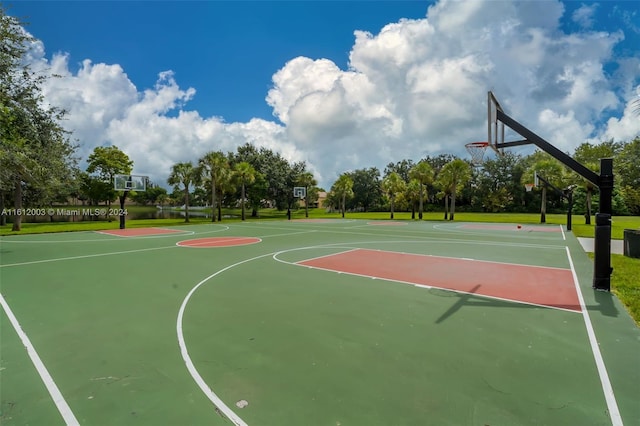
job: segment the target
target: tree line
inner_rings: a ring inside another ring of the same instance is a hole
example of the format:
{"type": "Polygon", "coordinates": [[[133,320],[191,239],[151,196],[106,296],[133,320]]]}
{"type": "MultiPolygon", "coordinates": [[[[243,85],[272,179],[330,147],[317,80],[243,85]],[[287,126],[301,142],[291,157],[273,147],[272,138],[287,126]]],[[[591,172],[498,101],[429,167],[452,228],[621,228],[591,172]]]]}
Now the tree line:
{"type": "Polygon", "coordinates": [[[241,219],[246,220],[246,209],[251,210],[251,217],[257,217],[261,208],[291,209],[297,201],[292,188],[299,186],[307,188],[306,207],[317,199],[317,181],[308,170],[305,162],[289,162],[278,153],[266,148],[257,148],[251,144],[246,144],[237,148],[236,152],[209,151],[195,162],[181,162],[173,165],[167,183],[173,186],[174,192],[170,198],[174,203],[178,201],[184,205],[187,222],[189,217],[188,209],[190,205],[206,205],[213,208],[212,221],[222,220],[222,207],[239,207],[241,211],[241,219]]]}
{"type": "MultiPolygon", "coordinates": [[[[541,211],[543,217],[547,210],[551,212],[566,212],[568,201],[561,195],[566,191],[572,191],[574,202],[574,212],[585,215],[586,222],[590,224],[591,216],[598,208],[598,188],[539,149],[532,154],[524,156],[507,151],[485,160],[481,167],[475,167],[468,161],[449,154],[427,157],[415,162],[411,159],[388,163],[382,174],[378,168],[373,167],[342,173],[332,186],[327,199],[328,206],[341,212],[344,218],[345,211],[389,211],[391,219],[396,211],[410,211],[413,217],[422,218],[423,211],[444,211],[444,219],[454,220],[456,210],[483,212],[532,212],[541,211]],[[525,184],[533,184],[536,174],[553,186],[545,185],[541,179],[537,188],[527,191],[525,184]]],[[[615,187],[613,197],[613,215],[640,215],[640,136],[628,142],[607,141],[596,144],[585,142],[577,147],[572,156],[578,161],[599,174],[599,159],[604,158],[614,158],[615,187]]]]}
{"type": "MultiPolygon", "coordinates": [[[[294,186],[307,187],[306,208],[317,200],[319,192],[323,192],[305,162],[290,162],[272,150],[245,144],[233,152],[210,151],[197,160],[173,164],[167,183],[174,188],[171,194],[160,184],[149,181],[147,191],[127,194],[113,189],[114,174],[131,174],[133,163],[126,154],[114,146],[95,148],[87,160],[86,170],[79,169],[75,146],[70,140],[71,134],[61,126],[66,111],[45,102],[41,87],[48,77],[32,70],[24,60],[28,46],[36,40],[23,30],[21,21],[9,16],[0,6],[0,212],[8,207],[16,211],[25,206],[45,207],[75,199],[88,204],[108,203],[130,196],[136,203],[184,205],[187,212],[190,205],[210,206],[217,214],[212,215],[212,221],[222,220],[222,207],[240,207],[243,220],[247,208],[255,218],[261,208],[291,209],[297,201],[292,192],[294,186]]],[[[542,152],[522,156],[508,152],[487,160],[480,169],[465,160],[448,154],[414,160],[408,159],[388,164],[382,174],[376,166],[342,173],[332,185],[325,203],[328,208],[340,210],[343,216],[348,211],[389,211],[391,219],[396,211],[410,211],[421,220],[424,211],[443,210],[445,219],[454,220],[456,210],[495,212],[563,211],[566,202],[544,186],[528,193],[523,184],[533,182],[534,171],[558,188],[575,187],[576,212],[585,213],[588,221],[597,207],[597,188],[542,152]]],[[[575,159],[597,172],[600,158],[613,157],[616,180],[613,203],[613,214],[640,214],[640,136],[628,142],[605,141],[598,144],[583,143],[572,153],[575,159]]],[[[15,215],[12,229],[20,230],[21,216],[15,215]]],[[[6,225],[7,215],[0,216],[0,225],[6,225]]]]}

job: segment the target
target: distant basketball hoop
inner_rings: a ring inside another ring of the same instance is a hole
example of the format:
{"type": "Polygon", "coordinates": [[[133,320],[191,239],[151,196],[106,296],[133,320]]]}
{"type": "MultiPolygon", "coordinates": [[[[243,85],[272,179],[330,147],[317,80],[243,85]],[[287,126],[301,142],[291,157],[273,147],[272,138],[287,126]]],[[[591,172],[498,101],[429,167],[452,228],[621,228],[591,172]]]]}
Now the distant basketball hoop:
{"type": "Polygon", "coordinates": [[[304,199],[306,198],[306,187],[294,187],[293,190],[293,196],[297,198],[304,199]]]}
{"type": "Polygon", "coordinates": [[[472,157],[472,164],[475,166],[481,166],[483,163],[484,154],[486,150],[489,146],[489,142],[472,142],[464,145],[466,149],[472,157]]]}
{"type": "Polygon", "coordinates": [[[526,192],[531,192],[532,190],[535,186],[533,183],[527,183],[523,186],[525,186],[526,192]]]}
{"type": "Polygon", "coordinates": [[[136,175],[130,175],[118,174],[114,176],[114,189],[118,191],[146,191],[146,187],[148,176],[136,175]]]}

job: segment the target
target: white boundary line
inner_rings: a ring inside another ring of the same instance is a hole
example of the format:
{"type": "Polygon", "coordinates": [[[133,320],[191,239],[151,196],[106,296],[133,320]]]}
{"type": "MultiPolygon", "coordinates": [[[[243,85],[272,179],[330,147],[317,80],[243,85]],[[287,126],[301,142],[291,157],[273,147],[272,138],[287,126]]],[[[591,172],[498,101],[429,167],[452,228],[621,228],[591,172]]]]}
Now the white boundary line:
{"type": "MultiPolygon", "coordinates": [[[[370,249],[361,247],[343,252],[321,256],[322,257],[328,257],[342,254],[353,251],[369,251],[382,252],[396,254],[404,254],[408,255],[426,257],[446,259],[457,260],[463,260],[484,263],[513,266],[537,268],[556,270],[568,271],[570,268],[552,267],[536,265],[513,263],[497,261],[469,258],[465,258],[418,253],[402,252],[390,250],[378,249],[370,249]]],[[[316,260],[314,259],[299,261],[298,263],[312,260],[316,260]]],[[[305,264],[300,266],[306,266],[305,264]]]]}
{"type": "MultiPolygon", "coordinates": [[[[198,232],[191,230],[179,230],[178,233],[171,233],[154,235],[131,237],[115,236],[118,238],[111,238],[71,240],[20,240],[16,238],[21,236],[0,237],[0,245],[4,243],[26,243],[30,244],[65,243],[92,242],[107,242],[133,240],[144,239],[152,239],[159,238],[178,237],[190,235],[196,235],[221,232],[229,230],[229,226],[215,224],[213,225],[222,227],[222,229],[198,232]]],[[[72,234],[97,234],[114,237],[114,234],[108,234],[97,231],[77,231],[72,234]]],[[[24,237],[35,237],[52,234],[33,234],[31,235],[24,235],[24,237]]],[[[171,228],[157,228],[160,229],[173,229],[171,228]]]]}
{"type": "Polygon", "coordinates": [[[566,241],[566,238],[564,230],[562,225],[559,225],[560,229],[562,233],[563,242],[564,241],[566,241]]]}
{"type": "Polygon", "coordinates": [[[173,245],[169,246],[130,250],[114,252],[93,254],[60,258],[55,258],[24,262],[10,264],[0,265],[0,268],[19,266],[23,266],[28,265],[61,261],[73,260],[87,258],[115,255],[149,251],[165,249],[171,248],[175,248],[177,246],[173,245]]]}
{"type": "Polygon", "coordinates": [[[138,229],[150,229],[162,231],[171,231],[169,232],[162,232],[154,234],[130,235],[120,235],[112,231],[121,231],[121,229],[105,230],[97,230],[93,232],[104,235],[115,236],[121,238],[130,238],[151,237],[166,236],[173,235],[177,236],[182,235],[191,235],[195,234],[195,231],[189,230],[178,230],[169,228],[155,227],[151,227],[147,228],[128,228],[125,230],[130,231],[138,229]]]}
{"type": "Polygon", "coordinates": [[[239,236],[237,237],[230,236],[226,237],[207,237],[194,239],[184,240],[177,242],[176,246],[180,247],[191,248],[226,248],[239,246],[243,246],[255,244],[262,242],[262,239],[258,237],[245,237],[239,236]],[[220,246],[213,245],[207,246],[207,244],[216,243],[236,242],[237,241],[248,240],[252,240],[249,242],[240,242],[235,244],[225,245],[218,245],[220,246]],[[198,241],[201,240],[208,240],[196,243],[190,244],[181,244],[186,243],[193,241],[198,241]],[[214,239],[219,239],[215,241],[211,241],[214,239]]]}
{"type": "Polygon", "coordinates": [[[598,372],[612,424],[614,426],[623,426],[623,422],[616,400],[614,393],[599,346],[588,311],[586,307],[575,270],[570,252],[569,247],[565,247],[567,256],[570,264],[575,286],[579,300],[582,309],[583,317],[592,351],[598,372]]]}
{"type": "Polygon", "coordinates": [[[22,329],[17,319],[11,310],[8,304],[0,292],[0,302],[15,331],[18,335],[36,369],[61,415],[67,425],[79,425],[78,421],[46,368],[26,334],[22,329]]]}
{"type": "MultiPolygon", "coordinates": [[[[556,238],[552,235],[545,235],[552,233],[538,232],[533,236],[531,232],[521,233],[506,231],[505,233],[499,234],[501,238],[524,239],[530,239],[543,240],[556,241],[556,238]]],[[[450,227],[452,224],[434,224],[432,228],[441,232],[458,234],[467,235],[486,236],[488,232],[478,232],[466,231],[460,227],[473,222],[459,223],[456,227],[450,227]]]]}
{"type": "MultiPolygon", "coordinates": [[[[283,263],[294,264],[300,266],[308,267],[310,266],[300,264],[302,262],[306,262],[313,261],[334,256],[349,253],[355,251],[361,250],[361,248],[353,248],[338,252],[306,259],[296,262],[292,262],[282,261],[283,263]]],[[[278,256],[274,256],[274,260],[281,261],[281,260],[276,257],[278,256]]],[[[328,247],[332,249],[340,247],[338,247],[328,247]]],[[[314,267],[309,267],[312,268],[314,267]]]]}
{"type": "Polygon", "coordinates": [[[190,299],[197,289],[211,279],[220,274],[239,265],[246,263],[265,257],[272,256],[274,253],[269,253],[238,262],[228,266],[210,275],[202,280],[192,288],[184,299],[180,307],[177,318],[176,329],[178,339],[178,343],[182,357],[190,374],[198,386],[219,411],[237,426],[248,426],[232,409],[228,407],[212,389],[207,384],[197,370],[190,357],[186,344],[182,328],[184,314],[187,305],[190,299]]]}

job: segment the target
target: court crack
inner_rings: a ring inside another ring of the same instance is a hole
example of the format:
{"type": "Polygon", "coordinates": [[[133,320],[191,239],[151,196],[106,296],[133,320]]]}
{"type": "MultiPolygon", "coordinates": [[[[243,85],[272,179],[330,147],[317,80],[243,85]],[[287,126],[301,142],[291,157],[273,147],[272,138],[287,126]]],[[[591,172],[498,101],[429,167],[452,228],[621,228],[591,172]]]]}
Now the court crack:
{"type": "Polygon", "coordinates": [[[488,387],[496,392],[506,395],[511,395],[511,393],[509,392],[504,391],[494,386],[484,377],[481,378],[488,387]]]}

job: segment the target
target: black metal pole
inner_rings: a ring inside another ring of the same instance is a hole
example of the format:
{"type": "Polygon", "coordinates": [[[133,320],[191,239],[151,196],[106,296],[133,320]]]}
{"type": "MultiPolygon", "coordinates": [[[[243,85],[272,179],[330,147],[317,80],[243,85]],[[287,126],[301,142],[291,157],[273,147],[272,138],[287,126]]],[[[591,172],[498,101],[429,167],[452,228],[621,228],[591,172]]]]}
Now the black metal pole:
{"type": "MultiPolygon", "coordinates": [[[[611,229],[612,195],[614,185],[613,166],[613,159],[601,159],[599,176],[594,172],[554,146],[506,114],[499,107],[496,111],[496,119],[526,139],[512,143],[504,143],[496,144],[496,148],[499,149],[510,146],[523,145],[527,141],[534,144],[592,183],[598,186],[600,191],[600,213],[596,214],[593,289],[610,291],[611,259],[611,229]]],[[[490,91],[490,100],[493,96],[490,91]]]]}
{"type": "Polygon", "coordinates": [[[573,190],[569,188],[566,195],[568,202],[567,224],[567,231],[571,231],[572,229],[572,218],[573,198],[573,190]]]}
{"type": "Polygon", "coordinates": [[[122,195],[120,195],[119,199],[120,203],[119,220],[119,229],[125,229],[125,216],[124,214],[125,202],[128,191],[124,191],[122,195]]]}
{"type": "Polygon", "coordinates": [[[613,159],[609,158],[600,160],[600,174],[599,179],[600,201],[599,206],[600,212],[596,214],[595,220],[596,224],[595,230],[594,253],[594,274],[592,287],[597,290],[610,291],[610,276],[612,272],[611,263],[611,224],[612,202],[612,195],[614,183],[613,168],[613,159]]]}
{"type": "Polygon", "coordinates": [[[543,188],[541,204],[541,214],[540,223],[546,223],[546,189],[547,187],[546,182],[543,188]]]}

